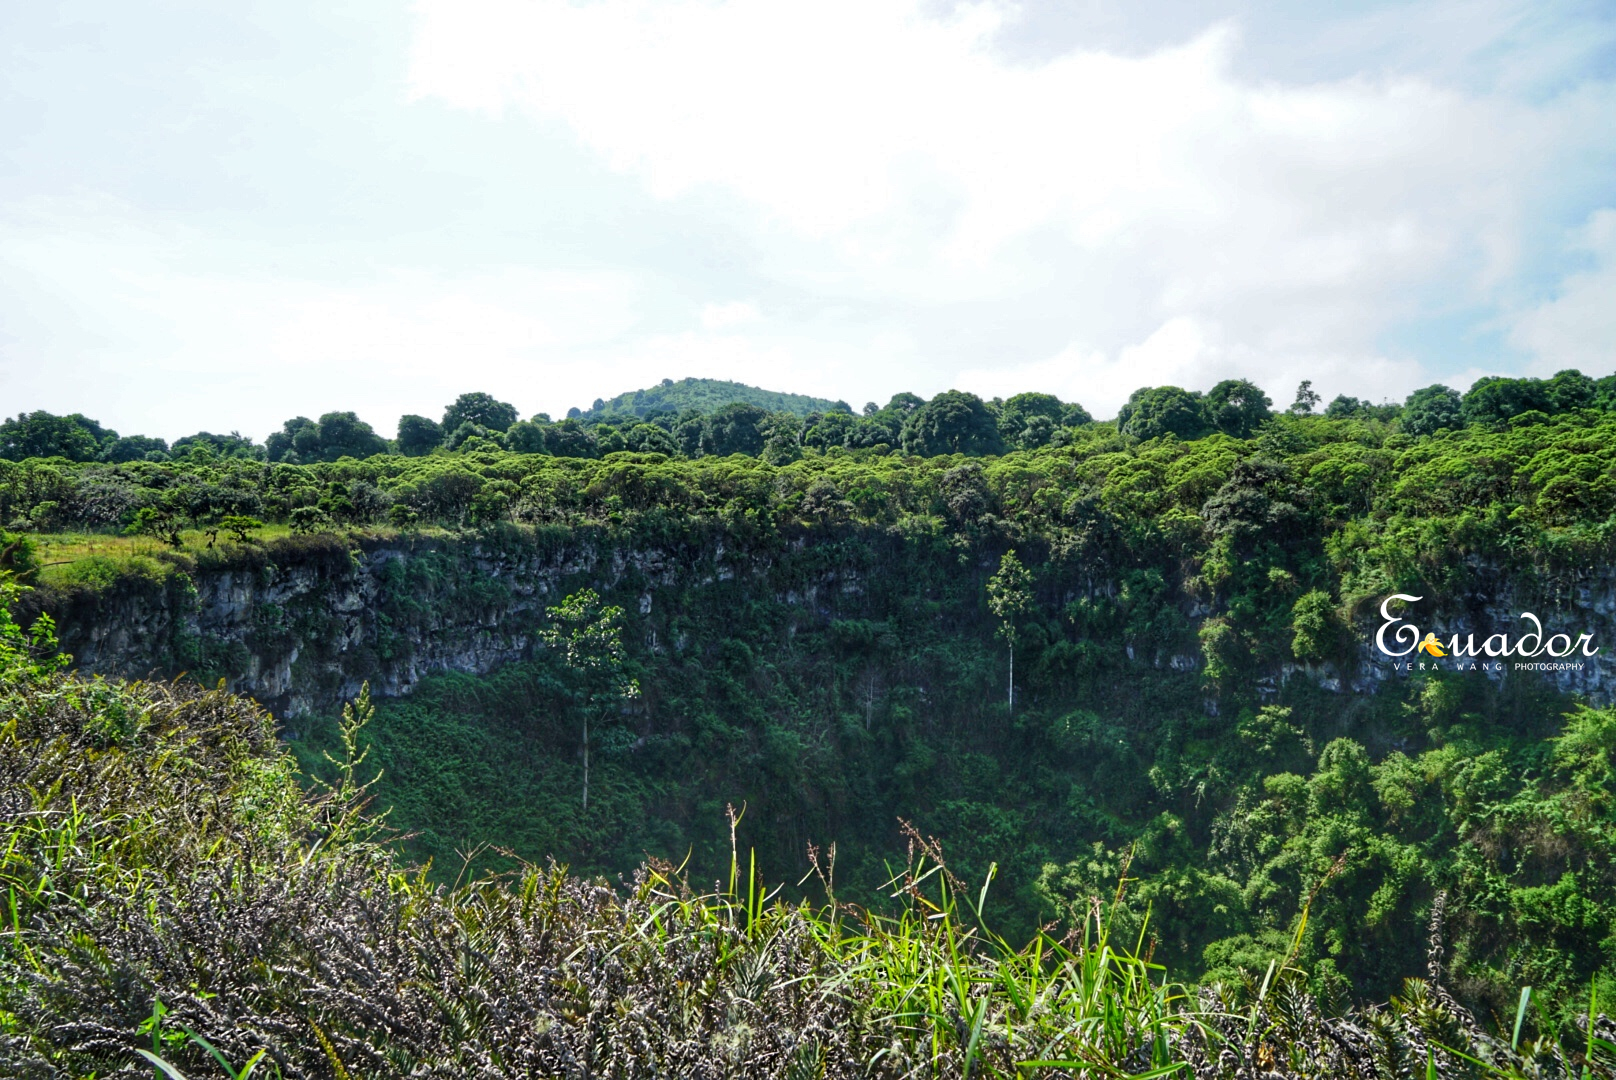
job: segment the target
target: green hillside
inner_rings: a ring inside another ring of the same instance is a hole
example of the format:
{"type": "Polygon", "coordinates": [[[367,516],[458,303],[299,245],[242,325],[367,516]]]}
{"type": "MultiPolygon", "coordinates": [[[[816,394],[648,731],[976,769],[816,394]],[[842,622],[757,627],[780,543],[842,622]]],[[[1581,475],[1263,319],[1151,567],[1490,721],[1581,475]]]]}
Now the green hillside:
{"type": "Polygon", "coordinates": [[[832,411],[850,411],[847,403],[797,394],[765,390],[736,382],[710,379],[687,378],[677,381],[666,379],[658,386],[622,393],[608,400],[598,399],[589,410],[581,412],[579,419],[594,422],[613,416],[631,415],[642,417],[664,412],[679,413],[687,411],[710,413],[725,405],[739,403],[754,405],[772,412],[782,412],[801,416],[832,411]]]}

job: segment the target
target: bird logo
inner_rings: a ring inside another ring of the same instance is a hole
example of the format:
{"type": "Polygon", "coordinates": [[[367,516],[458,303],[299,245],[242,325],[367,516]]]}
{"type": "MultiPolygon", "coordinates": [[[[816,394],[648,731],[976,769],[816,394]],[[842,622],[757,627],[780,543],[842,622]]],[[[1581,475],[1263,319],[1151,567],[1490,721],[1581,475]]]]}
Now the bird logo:
{"type": "Polygon", "coordinates": [[[1428,632],[1424,640],[1420,643],[1419,648],[1434,657],[1443,657],[1447,655],[1446,651],[1439,645],[1436,636],[1434,632],[1428,632]]]}

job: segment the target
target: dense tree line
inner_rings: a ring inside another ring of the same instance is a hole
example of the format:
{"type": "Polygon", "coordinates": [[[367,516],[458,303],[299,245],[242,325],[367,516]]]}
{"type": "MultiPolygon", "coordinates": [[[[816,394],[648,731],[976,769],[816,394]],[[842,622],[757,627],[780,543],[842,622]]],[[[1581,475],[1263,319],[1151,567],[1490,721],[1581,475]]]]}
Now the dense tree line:
{"type": "Polygon", "coordinates": [[[0,525],[20,530],[180,530],[212,527],[230,516],[290,523],[300,530],[361,525],[480,527],[502,520],[533,523],[664,510],[706,512],[737,500],[772,519],[895,521],[909,515],[940,515],[951,522],[1004,521],[1039,532],[1066,527],[1090,509],[1165,527],[1176,512],[1211,543],[1208,582],[1234,581],[1249,570],[1255,545],[1270,544],[1317,562],[1323,548],[1299,540],[1367,518],[1385,521],[1509,514],[1509,529],[1546,528],[1603,518],[1613,498],[1602,439],[1616,416],[1607,407],[1611,382],[1564,373],[1551,380],[1483,381],[1466,397],[1440,387],[1416,392],[1402,411],[1339,398],[1320,414],[1301,404],[1279,413],[1253,384],[1228,380],[1202,396],[1166,386],[1137,391],[1114,422],[1095,422],[1081,406],[1033,392],[990,403],[954,390],[930,399],[898,394],[885,406],[796,417],[736,403],[706,414],[660,415],[586,427],[574,420],[518,420],[515,408],[486,394],[461,395],[439,421],[405,416],[398,441],[386,441],[350,412],[291,420],[261,448],[238,435],[198,434],[130,461],[116,449],[130,441],[84,418],[26,414],[0,426],[0,525]],[[1410,428],[1433,423],[1441,426],[1417,436],[1410,428]]]}
{"type": "MultiPolygon", "coordinates": [[[[871,449],[925,456],[959,453],[984,456],[1065,443],[1093,419],[1083,407],[1039,392],[988,401],[953,389],[928,400],[903,392],[881,407],[871,401],[857,414],[843,403],[801,414],[803,398],[706,380],[664,381],[664,386],[622,395],[585,413],[575,408],[559,423],[542,413],[523,422],[515,406],[483,393],[462,394],[437,421],[413,413],[400,418],[395,438],[388,440],[351,411],[290,419],[260,445],[237,433],[218,435],[203,431],[174,442],[140,435],[123,436],[80,414],[23,413],[0,424],[0,459],[61,458],[74,462],[169,461],[192,454],[303,464],[393,454],[415,457],[437,452],[508,450],[562,457],[597,457],[624,450],[693,457],[744,453],[782,463],[806,450],[871,449]],[[754,399],[792,408],[771,410],[753,401],[720,401],[730,387],[754,399]],[[697,400],[705,407],[671,406],[697,400]]],[[[1415,392],[1400,406],[1338,396],[1323,411],[1331,419],[1374,419],[1417,437],[1473,424],[1504,424],[1523,416],[1616,407],[1616,375],[1597,380],[1566,370],[1550,380],[1482,378],[1464,395],[1439,384],[1415,392]]],[[[1186,441],[1217,432],[1247,439],[1274,415],[1270,398],[1249,380],[1226,380],[1204,394],[1169,386],[1141,388],[1120,410],[1115,425],[1123,434],[1146,440],[1170,435],[1186,441]]],[[[1311,415],[1318,400],[1305,381],[1288,415],[1311,415]]]]}
{"type": "MultiPolygon", "coordinates": [[[[61,458],[74,462],[170,461],[198,452],[211,456],[303,465],[387,454],[417,457],[439,452],[507,451],[592,459],[625,450],[691,458],[742,453],[782,464],[806,452],[837,447],[924,456],[959,454],[982,456],[1068,444],[1094,419],[1084,407],[1040,392],[990,400],[952,389],[929,400],[901,392],[882,407],[870,401],[858,414],[841,402],[802,413],[804,398],[707,380],[664,381],[664,386],[624,395],[556,422],[543,413],[522,421],[515,406],[480,392],[461,395],[438,420],[413,414],[400,417],[395,438],[388,440],[350,410],[290,419],[260,445],[237,433],[218,435],[203,431],[168,444],[159,438],[123,436],[80,414],[23,413],[0,424],[0,459],[61,458]],[[723,402],[725,392],[745,392],[751,400],[723,402]],[[791,407],[767,409],[757,401],[791,407]]],[[[1595,380],[1570,369],[1547,379],[1482,378],[1465,394],[1439,384],[1416,391],[1400,406],[1339,395],[1322,410],[1325,418],[1373,420],[1416,438],[1472,425],[1493,426],[1587,409],[1616,410],[1616,374],[1595,380]]],[[[1196,439],[1217,432],[1245,440],[1276,415],[1266,392],[1247,380],[1225,380],[1205,393],[1167,386],[1141,388],[1119,409],[1115,430],[1136,439],[1196,439]]],[[[1315,415],[1318,396],[1305,381],[1285,416],[1315,415]]]]}
{"type": "Polygon", "coordinates": [[[225,436],[202,431],[177,440],[171,445],[162,439],[139,435],[120,437],[118,433],[78,413],[60,417],[41,410],[24,413],[0,423],[0,459],[18,461],[30,458],[59,458],[74,462],[125,463],[135,461],[166,461],[189,455],[193,449],[202,448],[211,456],[263,460],[265,449],[235,431],[225,436]]]}

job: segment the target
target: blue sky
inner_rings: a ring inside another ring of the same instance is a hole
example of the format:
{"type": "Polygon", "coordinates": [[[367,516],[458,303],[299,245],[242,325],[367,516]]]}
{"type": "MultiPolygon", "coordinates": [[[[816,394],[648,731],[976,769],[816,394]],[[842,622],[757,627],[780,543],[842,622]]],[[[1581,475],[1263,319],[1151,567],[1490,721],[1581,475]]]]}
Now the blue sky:
{"type": "Polygon", "coordinates": [[[220,4],[126,1],[11,4],[0,10],[0,410],[84,411],[121,430],[174,437],[204,427],[263,436],[289,416],[352,408],[389,435],[402,412],[436,415],[455,394],[476,388],[551,414],[666,377],[710,376],[862,402],[903,390],[1052,391],[1107,416],[1138,385],[1253,377],[1284,405],[1302,377],[1324,391],[1384,399],[1440,379],[1462,387],[1481,374],[1616,371],[1616,12],[1611,5],[1496,2],[1385,4],[1090,2],[952,5],[921,0],[821,0],[820,4],[501,0],[220,4]]]}

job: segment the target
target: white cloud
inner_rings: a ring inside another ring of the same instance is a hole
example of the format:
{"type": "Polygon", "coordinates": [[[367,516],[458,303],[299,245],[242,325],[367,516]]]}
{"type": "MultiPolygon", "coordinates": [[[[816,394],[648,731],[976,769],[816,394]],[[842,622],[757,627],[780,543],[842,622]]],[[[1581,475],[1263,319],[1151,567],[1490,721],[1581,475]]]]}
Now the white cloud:
{"type": "Polygon", "coordinates": [[[773,327],[753,301],[713,302],[699,310],[700,329],[672,333],[643,326],[654,280],[619,271],[541,271],[509,265],[458,275],[413,268],[379,270],[363,281],[197,272],[196,237],[149,232],[103,215],[89,231],[55,221],[35,232],[0,227],[0,281],[12,312],[53,310],[39,324],[12,319],[0,339],[0,377],[9,401],[59,412],[85,411],[119,430],[174,438],[206,426],[262,437],[289,417],[352,408],[386,435],[404,412],[435,415],[459,393],[479,389],[515,403],[524,415],[542,411],[557,415],[602,396],[689,375],[729,379],[838,398],[882,369],[893,391],[912,384],[913,342],[887,330],[852,335],[832,327],[817,334],[773,327]],[[51,327],[74,326],[77,340],[62,340],[51,327]]]}
{"type": "Polygon", "coordinates": [[[1045,328],[1037,337],[1008,324],[995,355],[942,362],[935,379],[986,391],[1058,366],[1045,345],[1052,324],[1071,345],[1060,356],[1109,359],[1074,386],[1106,408],[1120,385],[1175,380],[1200,387],[1227,373],[1264,378],[1275,396],[1304,376],[1329,392],[1417,386],[1432,380],[1413,357],[1388,355],[1379,343],[1398,326],[1442,308],[1495,303],[1517,275],[1523,216],[1591,115],[1612,102],[1609,84],[1539,106],[1464,94],[1413,78],[1351,78],[1312,85],[1251,84],[1238,77],[1238,29],[1220,25],[1177,46],[1134,57],[1078,50],[1040,64],[1012,64],[992,47],[1008,9],[992,3],[962,4],[950,18],[929,17],[921,0],[829,0],[813,5],[697,0],[421,0],[412,56],[411,94],[477,110],[515,109],[568,126],[581,141],[664,200],[721,192],[754,210],[759,267],[789,288],[885,305],[922,340],[940,305],[980,304],[982,319],[1024,318],[1045,328]]]}
{"type": "Polygon", "coordinates": [[[1268,391],[1277,408],[1288,406],[1297,383],[1307,377],[1320,392],[1345,392],[1375,400],[1387,397],[1398,399],[1429,380],[1423,380],[1417,367],[1398,364],[1378,355],[1320,355],[1304,370],[1295,370],[1286,358],[1228,342],[1220,327],[1181,317],[1168,320],[1140,342],[1123,347],[1113,355],[1073,345],[1046,359],[997,369],[977,368],[963,371],[959,381],[986,394],[1006,397],[1027,390],[1055,393],[1064,399],[1080,401],[1097,416],[1108,417],[1141,385],[1175,385],[1203,391],[1224,378],[1249,378],[1268,391]]]}
{"type": "Polygon", "coordinates": [[[539,272],[519,267],[491,267],[479,273],[454,276],[417,269],[387,269],[362,282],[195,272],[176,238],[108,228],[100,235],[7,235],[0,271],[60,310],[54,321],[75,325],[80,341],[54,341],[46,328],[18,327],[4,351],[37,358],[33,364],[8,364],[8,396],[60,411],[86,411],[119,428],[173,437],[194,430],[199,416],[215,427],[239,429],[260,438],[292,415],[353,408],[387,435],[403,412],[435,413],[458,393],[482,388],[532,411],[598,395],[600,372],[577,364],[578,357],[618,341],[636,324],[637,284],[625,275],[607,272],[539,272]],[[161,398],[153,402],[144,390],[161,385],[161,398]]]}
{"type": "Polygon", "coordinates": [[[352,407],[381,427],[476,388],[549,413],[667,377],[716,376],[862,402],[898,392],[1054,390],[1104,415],[1138,385],[1253,377],[1282,405],[1302,377],[1322,391],[1378,398],[1521,366],[1609,372],[1616,249],[1609,212],[1589,219],[1573,251],[1558,244],[1564,221],[1616,203],[1615,84],[1595,64],[1609,27],[1579,8],[1429,0],[1368,13],[1274,13],[1262,4],[1222,5],[1228,20],[1176,0],[1075,5],[1112,21],[1117,33],[1042,32],[1032,15],[1068,20],[1075,6],[1052,1],[825,0],[812,6],[741,0],[418,0],[409,9],[407,94],[391,78],[400,37],[379,24],[332,50],[317,31],[277,33],[251,78],[207,61],[267,16],[248,13],[211,38],[162,31],[67,62],[43,29],[18,45],[73,77],[3,82],[23,109],[17,168],[0,196],[0,395],[16,409],[84,410],[122,429],[174,435],[205,425],[261,434],[292,414],[352,407]]]}
{"type": "Polygon", "coordinates": [[[1557,296],[1527,311],[1516,322],[1510,335],[1512,343],[1533,355],[1533,372],[1542,376],[1567,368],[1576,368],[1597,378],[1616,370],[1616,209],[1602,209],[1593,214],[1577,235],[1574,248],[1592,259],[1591,267],[1564,277],[1557,296]]]}
{"type": "Polygon", "coordinates": [[[759,321],[763,316],[755,304],[743,301],[735,301],[726,303],[709,303],[702,309],[700,320],[703,327],[710,330],[722,329],[759,321]]]}

